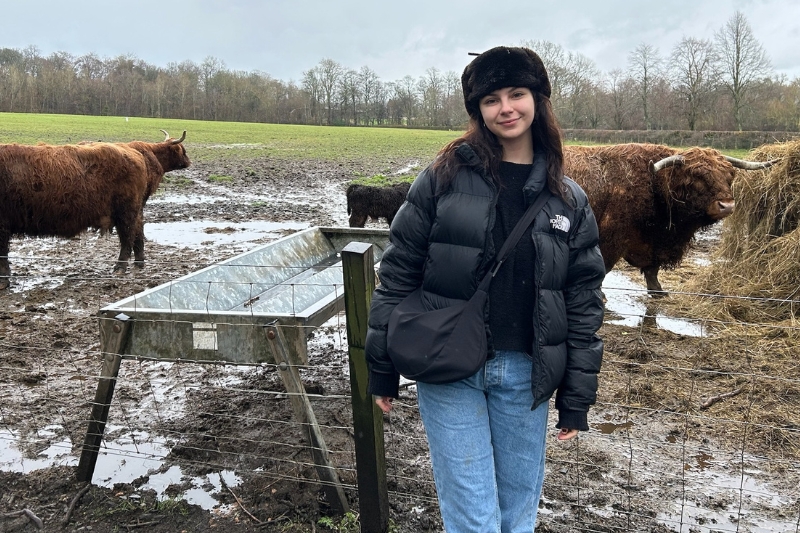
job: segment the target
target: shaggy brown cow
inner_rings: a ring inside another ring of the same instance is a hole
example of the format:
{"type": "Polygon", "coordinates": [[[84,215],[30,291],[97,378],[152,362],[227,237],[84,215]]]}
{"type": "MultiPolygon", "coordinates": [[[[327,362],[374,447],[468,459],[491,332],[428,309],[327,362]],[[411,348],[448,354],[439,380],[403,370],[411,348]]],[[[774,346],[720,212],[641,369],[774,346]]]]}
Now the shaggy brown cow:
{"type": "MultiPolygon", "coordinates": [[[[147,192],[145,196],[145,201],[156,191],[165,173],[174,170],[183,169],[189,167],[191,163],[182,144],[186,137],[185,129],[180,139],[172,139],[166,131],[162,129],[161,132],[165,134],[165,139],[159,143],[153,143],[141,141],[133,141],[125,143],[114,143],[119,145],[133,148],[141,153],[145,157],[148,167],[149,175],[147,192]]],[[[94,145],[103,141],[82,141],[78,145],[94,145]]]]}
{"type": "Polygon", "coordinates": [[[752,170],[769,167],[774,162],[754,163],[729,157],[713,149],[696,147],[683,150],[652,144],[623,144],[610,146],[564,146],[565,174],[580,184],[587,193],[599,227],[601,252],[608,272],[622,258],[644,274],[649,294],[665,295],[657,277],[660,268],[674,268],[680,263],[694,239],[695,233],[730,215],[736,206],[730,189],[737,168],[752,170]]]}
{"type": "MultiPolygon", "coordinates": [[[[10,238],[15,235],[73,237],[90,228],[108,231],[116,227],[120,242],[120,254],[113,271],[124,271],[133,250],[136,266],[143,266],[144,256],[143,209],[146,199],[156,188],[163,172],[157,150],[109,143],[91,143],[87,145],[44,145],[30,146],[14,144],[0,145],[0,290],[9,286],[10,268],[8,259],[10,238]]],[[[175,148],[166,142],[164,151],[175,148]]]]}
{"type": "Polygon", "coordinates": [[[404,200],[411,184],[407,181],[384,187],[352,184],[348,187],[346,194],[347,200],[347,211],[349,215],[349,227],[364,227],[368,218],[376,220],[382,217],[386,218],[389,226],[404,200]]]}

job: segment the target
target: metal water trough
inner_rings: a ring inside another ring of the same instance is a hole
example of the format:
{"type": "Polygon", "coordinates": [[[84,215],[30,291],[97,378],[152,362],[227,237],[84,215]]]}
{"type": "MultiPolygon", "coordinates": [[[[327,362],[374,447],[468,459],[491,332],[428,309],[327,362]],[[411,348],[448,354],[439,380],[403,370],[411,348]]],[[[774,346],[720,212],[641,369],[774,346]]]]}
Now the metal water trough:
{"type": "Polygon", "coordinates": [[[262,325],[276,321],[283,326],[282,331],[289,339],[301,363],[307,362],[304,338],[310,329],[321,324],[343,308],[341,250],[351,241],[373,243],[377,263],[388,242],[388,230],[314,227],[291,235],[175,280],[124,299],[99,310],[100,319],[114,317],[121,313],[135,319],[124,354],[152,358],[229,361],[236,363],[272,363],[276,360],[260,328],[242,327],[248,325],[262,325]]]}
{"type": "Polygon", "coordinates": [[[202,362],[223,361],[240,364],[276,363],[293,404],[294,413],[302,423],[330,501],[346,507],[347,503],[334,470],[327,462],[327,452],[296,367],[307,364],[306,339],[311,330],[344,309],[344,297],[341,252],[351,241],[372,244],[376,266],[388,244],[388,230],[352,228],[314,227],[296,233],[172,281],[147,290],[102,308],[99,312],[101,347],[104,356],[102,371],[77,473],[79,481],[91,481],[121,361],[125,358],[148,358],[202,362]]]}

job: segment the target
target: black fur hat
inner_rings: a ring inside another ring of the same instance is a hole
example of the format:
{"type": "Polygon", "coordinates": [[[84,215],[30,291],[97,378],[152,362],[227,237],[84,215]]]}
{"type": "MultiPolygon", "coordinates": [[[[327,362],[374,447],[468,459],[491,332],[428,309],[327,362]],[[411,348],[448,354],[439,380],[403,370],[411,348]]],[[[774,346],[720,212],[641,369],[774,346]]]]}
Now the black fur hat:
{"type": "Polygon", "coordinates": [[[479,102],[482,97],[498,89],[506,87],[526,87],[549,98],[551,94],[551,88],[548,75],[541,58],[533,51],[524,47],[512,47],[498,46],[482,53],[473,59],[466,67],[461,78],[465,106],[468,113],[472,116],[480,116],[479,102]]]}

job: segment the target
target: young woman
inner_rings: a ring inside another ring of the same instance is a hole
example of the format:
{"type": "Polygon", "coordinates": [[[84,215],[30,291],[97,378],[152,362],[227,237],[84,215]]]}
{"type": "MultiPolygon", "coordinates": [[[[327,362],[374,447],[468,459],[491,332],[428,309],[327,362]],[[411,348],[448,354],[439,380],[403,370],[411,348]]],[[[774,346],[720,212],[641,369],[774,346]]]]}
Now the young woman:
{"type": "Polygon", "coordinates": [[[588,429],[587,412],[595,401],[603,344],[596,334],[602,322],[603,306],[600,290],[605,271],[598,245],[597,225],[583,189],[563,175],[561,134],[551,107],[549,78],[540,57],[528,48],[496,47],[477,56],[466,68],[462,76],[464,103],[470,118],[468,132],[442,149],[435,161],[417,177],[391,226],[390,241],[379,270],[380,283],[372,299],[365,350],[370,369],[370,390],[383,412],[389,412],[398,393],[399,376],[386,351],[386,327],[393,308],[420,285],[431,308],[441,308],[470,297],[493,262],[494,256],[524,212],[546,186],[553,193],[491,283],[485,316],[489,349],[484,367],[471,377],[451,384],[417,383],[418,402],[429,444],[441,513],[447,533],[533,532],[543,483],[548,401],[556,390],[558,440],[567,440],[588,429]]]}

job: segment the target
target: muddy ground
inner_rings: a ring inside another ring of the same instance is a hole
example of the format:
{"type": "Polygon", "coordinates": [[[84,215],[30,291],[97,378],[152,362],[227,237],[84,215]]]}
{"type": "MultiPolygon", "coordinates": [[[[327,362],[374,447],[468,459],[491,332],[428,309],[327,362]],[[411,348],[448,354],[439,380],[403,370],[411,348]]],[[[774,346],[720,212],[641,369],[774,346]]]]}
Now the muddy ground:
{"type": "MultiPolygon", "coordinates": [[[[278,531],[283,532],[358,531],[350,518],[336,517],[327,492],[318,485],[312,461],[275,366],[239,367],[124,361],[106,434],[109,452],[99,460],[94,484],[86,488],[74,478],[100,364],[97,312],[102,307],[307,226],[346,226],[345,184],[356,176],[387,172],[383,164],[266,160],[201,165],[169,174],[161,191],[147,204],[145,233],[149,235],[162,223],[193,222],[209,236],[191,247],[148,240],[146,268],[110,276],[117,249],[116,237],[88,234],[69,241],[15,239],[12,243],[12,288],[0,293],[0,453],[0,533],[37,530],[37,519],[46,531],[278,531]],[[272,224],[260,237],[244,241],[235,238],[253,220],[272,224]],[[140,476],[124,478],[123,469],[143,459],[140,476]],[[234,237],[220,245],[219,234],[234,237]]],[[[635,288],[627,295],[642,307],[627,318],[611,312],[601,332],[607,343],[599,406],[591,412],[592,431],[565,445],[552,440],[539,531],[797,531],[800,520],[797,432],[800,427],[797,368],[780,354],[764,363],[759,331],[743,339],[716,339],[662,326],[663,319],[675,316],[668,299],[655,302],[635,288]]],[[[358,512],[344,319],[339,315],[314,332],[309,342],[309,366],[302,375],[353,514],[358,512]]],[[[392,532],[441,531],[424,439],[416,410],[413,384],[407,384],[395,412],[385,419],[392,532]]],[[[682,269],[661,275],[666,290],[674,290],[708,259],[717,240],[713,233],[701,239],[682,269]]],[[[620,264],[620,273],[640,285],[640,274],[620,264]]],[[[675,321],[697,325],[703,317],[679,316],[675,321]]],[[[397,171],[417,162],[397,161],[397,171]]]]}

